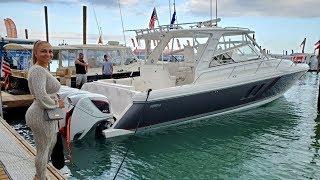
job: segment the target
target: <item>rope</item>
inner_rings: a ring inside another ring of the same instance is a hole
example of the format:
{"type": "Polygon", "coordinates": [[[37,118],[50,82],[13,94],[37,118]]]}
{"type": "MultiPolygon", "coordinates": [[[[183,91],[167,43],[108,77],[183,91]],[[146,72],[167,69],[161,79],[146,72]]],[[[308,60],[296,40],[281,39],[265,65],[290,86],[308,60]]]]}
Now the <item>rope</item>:
{"type": "MultiPolygon", "coordinates": [[[[142,119],[142,116],[145,111],[146,105],[146,103],[148,99],[149,95],[152,90],[153,89],[148,89],[147,94],[147,96],[144,104],[142,108],[142,112],[141,112],[139,120],[135,129],[135,131],[133,135],[131,136],[132,138],[136,136],[135,135],[142,119]]],[[[130,146],[127,147],[129,148],[127,148],[123,158],[120,165],[119,166],[113,179],[114,180],[115,180],[123,164],[123,163],[125,160],[127,156],[128,152],[130,148],[130,146]]]]}
{"type": "Polygon", "coordinates": [[[100,37],[102,34],[101,28],[98,21],[94,7],[93,5],[92,8],[94,13],[95,19],[97,26],[99,34],[100,37]]]}

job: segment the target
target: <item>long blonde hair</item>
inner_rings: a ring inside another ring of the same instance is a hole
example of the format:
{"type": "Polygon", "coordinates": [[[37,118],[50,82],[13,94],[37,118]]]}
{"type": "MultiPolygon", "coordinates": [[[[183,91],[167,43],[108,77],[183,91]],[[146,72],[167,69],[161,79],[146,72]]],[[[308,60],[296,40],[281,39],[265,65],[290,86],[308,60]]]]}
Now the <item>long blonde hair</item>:
{"type": "Polygon", "coordinates": [[[38,49],[40,45],[45,44],[49,44],[50,46],[50,43],[46,41],[39,40],[35,42],[33,46],[32,53],[32,60],[34,65],[37,61],[35,54],[36,50],[38,49]]]}

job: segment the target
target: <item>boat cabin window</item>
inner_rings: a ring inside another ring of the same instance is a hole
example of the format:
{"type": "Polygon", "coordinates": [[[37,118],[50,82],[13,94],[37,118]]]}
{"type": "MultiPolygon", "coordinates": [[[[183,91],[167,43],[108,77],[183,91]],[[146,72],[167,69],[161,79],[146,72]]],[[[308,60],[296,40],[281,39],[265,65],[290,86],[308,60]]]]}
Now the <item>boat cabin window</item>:
{"type": "Polygon", "coordinates": [[[260,56],[260,54],[256,52],[251,44],[247,44],[247,45],[240,47],[234,50],[234,54],[233,52],[232,57],[234,60],[234,61],[238,62],[242,61],[255,60],[259,58],[260,56]]]}
{"type": "Polygon", "coordinates": [[[24,50],[8,50],[6,51],[7,53],[8,62],[10,63],[12,69],[23,70],[28,70],[32,63],[31,64],[32,55],[31,50],[27,50],[28,49],[24,50]]]}
{"type": "Polygon", "coordinates": [[[115,65],[119,65],[122,63],[126,65],[134,62],[135,58],[130,49],[121,48],[119,49],[98,50],[87,50],[87,59],[89,64],[91,68],[98,68],[102,67],[104,60],[104,56],[105,54],[109,55],[110,59],[111,62],[115,65]]]}
{"type": "Polygon", "coordinates": [[[76,58],[78,58],[78,54],[82,51],[78,50],[61,50],[60,52],[62,67],[76,66],[74,65],[76,58]]]}
{"type": "Polygon", "coordinates": [[[104,57],[103,59],[103,57],[106,53],[106,52],[99,50],[87,50],[86,56],[85,60],[86,59],[91,69],[92,68],[102,67],[104,57]]]}
{"type": "Polygon", "coordinates": [[[225,52],[227,53],[220,54],[216,56],[213,57],[211,63],[210,61],[209,67],[212,67],[224,64],[228,64],[236,62],[232,59],[231,55],[232,57],[232,52],[225,52]]]}
{"type": "Polygon", "coordinates": [[[59,67],[59,51],[57,50],[53,50],[53,57],[49,66],[50,73],[51,72],[56,72],[59,67]]]}

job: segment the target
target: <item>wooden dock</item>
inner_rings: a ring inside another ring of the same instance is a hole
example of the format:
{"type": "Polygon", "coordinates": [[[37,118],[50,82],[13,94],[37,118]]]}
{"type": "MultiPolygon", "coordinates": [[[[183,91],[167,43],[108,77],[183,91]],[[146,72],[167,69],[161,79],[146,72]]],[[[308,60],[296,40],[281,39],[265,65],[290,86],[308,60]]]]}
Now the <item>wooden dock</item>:
{"type": "Polygon", "coordinates": [[[6,171],[5,167],[1,161],[0,162],[0,180],[10,180],[11,178],[7,171],[6,171]]]}
{"type": "Polygon", "coordinates": [[[7,108],[11,108],[26,107],[30,106],[33,101],[33,96],[31,94],[23,95],[13,95],[3,91],[1,92],[2,98],[2,102],[4,107],[7,108]]]}
{"type": "MultiPolygon", "coordinates": [[[[28,142],[15,131],[4,119],[0,118],[0,148],[1,146],[0,155],[0,160],[3,164],[2,169],[0,166],[0,179],[11,179],[15,180],[15,179],[19,180],[26,179],[33,179],[35,172],[34,160],[36,152],[35,148],[31,146],[28,142]]],[[[47,165],[47,177],[53,180],[62,180],[67,179],[60,174],[58,170],[51,165],[47,165]]]]}

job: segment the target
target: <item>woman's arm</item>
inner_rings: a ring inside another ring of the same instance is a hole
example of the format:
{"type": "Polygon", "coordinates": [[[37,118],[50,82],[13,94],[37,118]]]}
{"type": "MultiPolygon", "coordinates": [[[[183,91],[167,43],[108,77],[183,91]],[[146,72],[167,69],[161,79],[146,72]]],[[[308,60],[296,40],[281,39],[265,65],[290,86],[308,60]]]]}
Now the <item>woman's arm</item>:
{"type": "Polygon", "coordinates": [[[31,81],[32,90],[33,88],[33,93],[35,98],[41,105],[44,109],[53,109],[58,107],[58,105],[46,92],[46,78],[47,73],[44,69],[40,68],[35,68],[29,75],[29,81],[31,81]]]}

